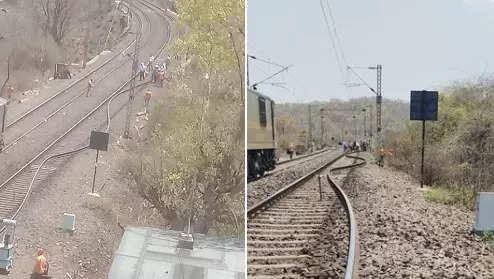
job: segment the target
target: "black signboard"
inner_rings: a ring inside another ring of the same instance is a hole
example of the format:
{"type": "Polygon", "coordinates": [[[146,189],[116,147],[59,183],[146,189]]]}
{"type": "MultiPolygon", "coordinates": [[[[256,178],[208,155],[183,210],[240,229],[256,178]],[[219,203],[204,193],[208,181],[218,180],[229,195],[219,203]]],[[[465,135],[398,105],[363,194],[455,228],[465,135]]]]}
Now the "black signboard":
{"type": "Polygon", "coordinates": [[[109,134],[104,132],[91,131],[90,142],[90,144],[89,148],[103,151],[107,151],[108,144],[109,140],[109,134]]]}
{"type": "Polygon", "coordinates": [[[426,128],[425,130],[426,121],[437,121],[438,105],[438,91],[411,91],[410,106],[410,120],[422,120],[422,153],[421,176],[421,187],[423,187],[424,179],[424,162],[425,142],[425,138],[426,128]]]}
{"type": "Polygon", "coordinates": [[[411,91],[410,108],[410,120],[424,120],[437,121],[438,103],[438,91],[411,91]]]}

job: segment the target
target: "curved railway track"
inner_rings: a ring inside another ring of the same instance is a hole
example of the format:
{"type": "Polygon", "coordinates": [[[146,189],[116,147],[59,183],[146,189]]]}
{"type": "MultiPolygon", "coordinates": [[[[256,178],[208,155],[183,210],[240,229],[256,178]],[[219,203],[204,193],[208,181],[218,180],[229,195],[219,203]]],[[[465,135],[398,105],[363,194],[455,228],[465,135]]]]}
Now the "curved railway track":
{"type": "MultiPolygon", "coordinates": [[[[0,220],[3,218],[15,219],[27,201],[31,192],[34,183],[46,180],[49,176],[57,170],[57,166],[61,164],[64,157],[69,156],[75,153],[85,150],[86,146],[70,151],[61,151],[63,147],[56,146],[61,140],[65,138],[79,126],[90,118],[106,104],[117,97],[128,91],[123,89],[131,82],[132,78],[130,78],[116,90],[95,105],[90,110],[67,129],[48,144],[41,151],[36,153],[33,157],[6,180],[0,184],[0,220]],[[41,161],[42,157],[48,153],[49,150],[56,155],[48,155],[41,161]],[[50,160],[50,164],[45,164],[50,160]]],[[[171,28],[167,16],[163,16],[168,22],[167,27],[166,38],[157,51],[155,56],[158,57],[171,39],[171,28]]],[[[151,9],[161,16],[162,9],[158,10],[144,1],[138,0],[138,3],[151,9]]],[[[109,129],[110,111],[110,107],[108,104],[106,115],[109,129]]],[[[113,115],[119,112],[126,104],[122,103],[113,115]]],[[[135,8],[140,10],[147,17],[146,13],[140,8],[133,4],[135,8]]],[[[4,231],[5,227],[0,226],[0,233],[4,231]]],[[[142,21],[139,21],[142,28],[142,21]]],[[[104,119],[101,119],[102,124],[104,119]]],[[[135,86],[138,87],[143,84],[135,86]]]]}
{"type": "Polygon", "coordinates": [[[279,161],[278,160],[277,165],[282,165],[291,162],[299,160],[310,157],[323,153],[334,149],[331,149],[327,148],[327,149],[320,150],[312,153],[298,156],[292,159],[290,159],[279,161]]]}
{"type": "MultiPolygon", "coordinates": [[[[63,110],[76,103],[82,97],[87,93],[87,86],[83,86],[82,90],[76,90],[75,85],[79,84],[88,77],[93,74],[101,72],[102,76],[94,81],[99,82],[107,80],[113,74],[118,70],[131,63],[131,59],[126,59],[108,70],[104,67],[124,53],[130,47],[136,42],[135,38],[129,45],[122,49],[115,55],[96,68],[92,70],[86,75],[72,83],[67,87],[48,98],[36,106],[21,115],[11,122],[6,125],[7,130],[22,122],[29,122],[34,124],[32,126],[24,130],[17,131],[17,133],[8,134],[8,138],[12,138],[8,142],[3,148],[2,153],[14,147],[23,139],[37,129],[43,126],[52,118],[58,115],[63,110]],[[74,89],[72,92],[70,89],[74,89]],[[76,93],[70,94],[67,93],[76,93]]],[[[137,32],[142,33],[144,26],[141,17],[136,12],[132,11],[131,14],[136,17],[139,25],[137,32]]],[[[151,23],[148,15],[141,9],[133,4],[134,9],[138,10],[145,19],[150,29],[151,23]]],[[[149,35],[143,45],[152,38],[149,35]]],[[[140,86],[147,84],[147,82],[139,85],[140,86]]],[[[148,30],[151,34],[151,29],[148,30]]]]}
{"type": "Polygon", "coordinates": [[[326,179],[331,188],[326,183],[322,183],[323,187],[319,188],[319,182],[322,177],[316,175],[332,165],[345,156],[358,160],[359,162],[341,167],[333,168],[329,171],[358,167],[365,164],[365,159],[344,153],[301,178],[283,188],[271,196],[248,209],[248,221],[247,225],[248,239],[248,277],[269,279],[282,278],[328,278],[327,274],[316,265],[320,264],[322,256],[315,255],[312,250],[316,247],[338,246],[334,239],[326,239],[324,225],[329,221],[341,218],[345,220],[346,228],[340,229],[347,232],[347,238],[343,237],[347,242],[346,251],[338,251],[345,256],[344,261],[338,269],[344,269],[345,279],[356,278],[356,272],[358,268],[358,247],[357,226],[350,202],[341,188],[327,174],[326,179]]]}
{"type": "Polygon", "coordinates": [[[324,155],[327,152],[331,152],[335,150],[330,149],[326,149],[324,150],[323,150],[297,157],[290,160],[285,160],[281,161],[276,164],[277,167],[274,170],[266,172],[262,177],[259,177],[255,179],[248,179],[248,183],[256,181],[259,181],[268,177],[276,174],[283,171],[287,170],[288,168],[303,164],[309,161],[310,160],[317,158],[324,155]],[[291,164],[294,163],[293,165],[291,164]]]}
{"type": "MultiPolygon", "coordinates": [[[[5,129],[7,130],[13,127],[21,122],[27,118],[33,116],[34,113],[45,107],[52,102],[58,99],[73,89],[77,89],[76,85],[77,86],[82,84],[83,86],[82,91],[85,91],[88,87],[81,82],[88,80],[92,75],[99,73],[102,70],[106,70],[106,66],[113,61],[115,61],[119,56],[124,54],[135,42],[135,39],[101,64],[88,72],[81,77],[75,80],[68,85],[40,103],[33,107],[22,113],[11,121],[7,123],[5,129]]],[[[142,19],[134,12],[132,11],[130,12],[132,19],[135,15],[139,25],[139,30],[143,31],[142,30],[143,26],[142,19]]],[[[111,68],[109,72],[104,74],[105,77],[119,69],[125,64],[129,62],[124,60],[124,62],[115,67],[111,68]]],[[[150,22],[146,15],[145,14],[146,21],[150,22]]],[[[78,90],[78,92],[82,90],[78,90]]]]}

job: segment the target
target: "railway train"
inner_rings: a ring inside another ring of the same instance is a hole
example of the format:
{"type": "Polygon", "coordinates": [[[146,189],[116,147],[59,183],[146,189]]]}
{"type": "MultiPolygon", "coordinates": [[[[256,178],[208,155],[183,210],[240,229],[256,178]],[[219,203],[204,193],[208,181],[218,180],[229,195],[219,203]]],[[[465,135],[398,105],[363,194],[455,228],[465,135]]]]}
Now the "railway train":
{"type": "Polygon", "coordinates": [[[269,171],[274,169],[276,165],[276,158],[275,154],[276,146],[275,129],[274,116],[275,118],[274,107],[275,103],[272,99],[260,93],[255,89],[248,89],[247,94],[247,151],[248,173],[248,179],[251,180],[263,176],[266,171],[269,171]]]}

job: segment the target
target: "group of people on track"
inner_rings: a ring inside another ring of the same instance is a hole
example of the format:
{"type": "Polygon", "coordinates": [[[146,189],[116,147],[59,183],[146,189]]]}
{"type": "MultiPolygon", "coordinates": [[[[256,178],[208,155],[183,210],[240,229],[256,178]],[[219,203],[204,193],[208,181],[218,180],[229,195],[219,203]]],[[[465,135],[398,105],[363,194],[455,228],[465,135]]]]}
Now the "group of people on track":
{"type": "MultiPolygon", "coordinates": [[[[147,63],[142,62],[138,64],[138,72],[139,80],[141,81],[145,80],[146,74],[151,73],[151,82],[155,84],[160,87],[163,87],[163,83],[165,78],[165,73],[167,69],[167,65],[170,58],[168,58],[163,62],[156,61],[155,56],[149,56],[149,62],[147,63]]],[[[151,88],[147,88],[144,94],[144,104],[145,114],[149,113],[149,105],[152,94],[151,88]]],[[[89,78],[87,86],[86,97],[91,96],[91,93],[94,89],[95,85],[94,78],[89,78]]]]}
{"type": "MultiPolygon", "coordinates": [[[[360,142],[354,141],[348,143],[344,141],[339,143],[339,144],[343,146],[343,150],[344,152],[351,151],[349,152],[356,151],[370,151],[370,145],[368,142],[364,141],[360,142]]],[[[391,150],[387,150],[382,147],[377,150],[376,163],[379,167],[383,167],[384,165],[384,160],[386,156],[392,156],[392,154],[391,150]]]]}
{"type": "Polygon", "coordinates": [[[138,67],[139,75],[139,80],[141,81],[145,80],[145,78],[146,74],[151,73],[151,81],[156,84],[160,87],[163,87],[163,83],[165,78],[165,73],[167,69],[167,66],[169,58],[165,59],[167,60],[163,62],[156,61],[155,57],[150,55],[148,63],[142,62],[140,63],[138,67]]]}

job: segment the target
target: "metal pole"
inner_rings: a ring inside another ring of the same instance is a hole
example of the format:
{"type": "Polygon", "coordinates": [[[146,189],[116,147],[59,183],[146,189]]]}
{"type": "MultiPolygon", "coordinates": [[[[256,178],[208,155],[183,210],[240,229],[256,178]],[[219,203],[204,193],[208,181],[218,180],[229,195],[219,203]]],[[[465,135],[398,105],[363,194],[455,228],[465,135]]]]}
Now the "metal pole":
{"type": "Polygon", "coordinates": [[[308,107],[309,119],[309,141],[308,146],[310,151],[312,152],[313,151],[312,140],[313,142],[312,137],[312,128],[311,111],[311,106],[309,103],[308,107]]]}
{"type": "Polygon", "coordinates": [[[324,126],[323,125],[323,109],[320,109],[320,118],[321,134],[321,140],[320,138],[321,145],[321,149],[323,145],[324,126]]]}
{"type": "Polygon", "coordinates": [[[382,130],[381,121],[381,116],[382,110],[381,112],[382,98],[382,65],[377,65],[377,72],[376,103],[376,109],[377,139],[378,143],[377,143],[379,147],[382,147],[381,130],[382,130]]]}
{"type": "Polygon", "coordinates": [[[367,135],[366,128],[366,115],[367,113],[365,109],[364,110],[364,127],[363,125],[364,129],[364,139],[367,135]]]}
{"type": "Polygon", "coordinates": [[[95,182],[97,170],[97,166],[99,154],[99,150],[97,150],[96,157],[95,165],[94,168],[94,172],[92,184],[92,189],[91,193],[94,193],[95,186],[95,182]]]}
{"type": "Polygon", "coordinates": [[[247,69],[246,74],[247,84],[247,88],[251,87],[250,86],[249,70],[249,55],[247,55],[246,60],[247,63],[246,64],[247,69]]]}
{"type": "Polygon", "coordinates": [[[319,187],[320,201],[322,200],[322,192],[321,179],[321,175],[318,176],[319,187]]]}
{"type": "Polygon", "coordinates": [[[135,48],[133,60],[132,70],[130,86],[129,100],[128,101],[126,119],[124,133],[123,137],[128,139],[129,137],[130,139],[130,125],[132,113],[133,103],[135,95],[134,86],[135,88],[135,82],[137,71],[138,48],[140,36],[140,32],[137,32],[136,35],[135,44],[135,48]]]}
{"type": "Polygon", "coordinates": [[[423,188],[424,178],[424,159],[425,141],[425,120],[423,120],[422,138],[422,157],[421,174],[421,188],[423,188]]]}
{"type": "Polygon", "coordinates": [[[10,76],[10,56],[8,56],[7,71],[7,77],[2,86],[0,90],[0,96],[1,98],[4,94],[2,93],[4,93],[4,89],[6,85],[9,80],[10,76]]]}

